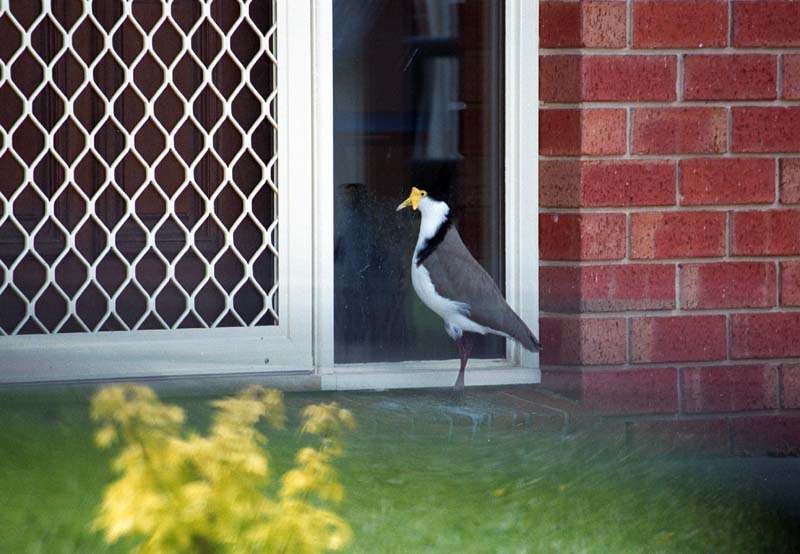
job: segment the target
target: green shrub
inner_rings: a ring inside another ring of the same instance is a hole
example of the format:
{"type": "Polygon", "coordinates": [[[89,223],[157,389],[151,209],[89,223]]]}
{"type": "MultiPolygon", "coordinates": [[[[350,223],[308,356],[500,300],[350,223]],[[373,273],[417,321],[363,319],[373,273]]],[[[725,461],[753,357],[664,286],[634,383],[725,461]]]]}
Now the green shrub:
{"type": "Polygon", "coordinates": [[[355,426],[351,412],[331,403],[309,406],[304,410],[302,432],[319,436],[319,446],[302,448],[295,456],[295,466],[283,475],[273,495],[266,491],[271,476],[266,437],[255,428],[261,418],[277,429],[284,429],[286,418],[281,392],[251,385],[236,396],[212,402],[215,411],[208,436],[184,431],[185,414],[180,407],[162,403],[150,388],[132,385],[106,387],[93,396],[91,417],[100,424],[95,440],[102,449],[121,442],[121,450],[113,462],[113,469],[120,477],[105,489],[95,526],[110,544],[125,536],[139,538],[136,554],[210,554],[313,553],[339,549],[349,543],[352,534],[349,524],[327,506],[341,502],[344,492],[331,461],[342,454],[341,434],[355,426]]]}

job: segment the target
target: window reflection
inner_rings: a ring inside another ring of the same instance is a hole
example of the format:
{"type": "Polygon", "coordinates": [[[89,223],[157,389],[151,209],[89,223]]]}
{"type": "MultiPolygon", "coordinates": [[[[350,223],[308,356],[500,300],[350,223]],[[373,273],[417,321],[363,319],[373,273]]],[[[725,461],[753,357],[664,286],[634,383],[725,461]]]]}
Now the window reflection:
{"type": "MultiPolygon", "coordinates": [[[[410,264],[418,229],[418,213],[393,211],[413,185],[423,187],[426,182],[447,182],[453,192],[458,229],[469,249],[502,287],[504,264],[503,235],[503,2],[487,0],[333,0],[335,243],[335,362],[349,363],[454,358],[456,348],[444,331],[443,322],[417,299],[410,282],[410,264]]],[[[504,357],[504,339],[484,336],[476,346],[475,357],[504,357]]]]}

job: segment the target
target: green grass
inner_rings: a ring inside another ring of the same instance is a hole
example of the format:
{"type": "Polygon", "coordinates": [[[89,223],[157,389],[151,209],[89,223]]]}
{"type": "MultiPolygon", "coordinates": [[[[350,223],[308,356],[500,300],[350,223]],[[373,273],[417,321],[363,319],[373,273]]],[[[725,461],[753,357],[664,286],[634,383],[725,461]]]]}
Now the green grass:
{"type": "MultiPolygon", "coordinates": [[[[379,413],[354,407],[361,429],[346,438],[347,452],[337,465],[348,496],[339,510],[353,527],[354,541],[346,551],[356,553],[631,553],[664,554],[719,553],[772,554],[800,552],[800,531],[751,496],[717,482],[696,478],[695,463],[683,463],[629,455],[586,436],[564,437],[516,431],[472,438],[466,428],[449,441],[441,435],[412,434],[407,426],[384,421],[378,433],[368,432],[379,413]]],[[[129,552],[131,544],[106,545],[90,526],[104,486],[113,478],[108,465],[112,454],[95,448],[86,399],[76,395],[14,395],[0,393],[0,554],[97,554],[129,552]]],[[[270,449],[277,471],[287,468],[302,438],[291,431],[270,435],[270,449]]],[[[205,399],[181,401],[195,426],[204,426],[210,412],[205,399]]],[[[298,407],[323,397],[308,395],[289,397],[290,425],[296,424],[298,407]]]]}

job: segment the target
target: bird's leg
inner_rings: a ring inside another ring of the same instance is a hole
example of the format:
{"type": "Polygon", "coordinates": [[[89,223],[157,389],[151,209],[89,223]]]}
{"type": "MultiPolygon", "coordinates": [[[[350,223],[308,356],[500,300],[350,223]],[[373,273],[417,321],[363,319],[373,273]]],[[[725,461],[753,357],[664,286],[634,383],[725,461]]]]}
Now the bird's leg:
{"type": "Polygon", "coordinates": [[[473,333],[465,332],[456,341],[457,348],[460,360],[460,370],[455,384],[454,389],[459,390],[463,390],[464,384],[465,369],[474,345],[474,338],[472,334],[473,333]]]}

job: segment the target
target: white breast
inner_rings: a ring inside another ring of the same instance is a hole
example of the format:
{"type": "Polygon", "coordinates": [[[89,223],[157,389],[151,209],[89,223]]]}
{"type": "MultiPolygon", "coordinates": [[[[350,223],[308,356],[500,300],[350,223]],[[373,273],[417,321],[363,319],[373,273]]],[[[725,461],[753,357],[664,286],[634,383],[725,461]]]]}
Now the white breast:
{"type": "Polygon", "coordinates": [[[462,336],[464,331],[468,331],[483,334],[494,331],[486,327],[478,324],[469,319],[469,306],[464,303],[445,298],[436,292],[428,271],[423,265],[416,266],[416,262],[412,262],[411,278],[414,289],[421,301],[444,320],[446,332],[454,340],[462,336]]]}
{"type": "Polygon", "coordinates": [[[421,301],[444,320],[446,330],[449,336],[454,340],[462,336],[464,331],[473,332],[483,334],[494,331],[478,324],[469,319],[469,305],[464,303],[445,298],[438,293],[433,284],[428,271],[422,264],[416,265],[417,253],[422,249],[429,238],[433,237],[439,227],[446,219],[449,209],[446,203],[432,201],[428,198],[423,198],[420,202],[419,206],[422,216],[417,244],[412,259],[411,276],[414,289],[421,301]]]}

